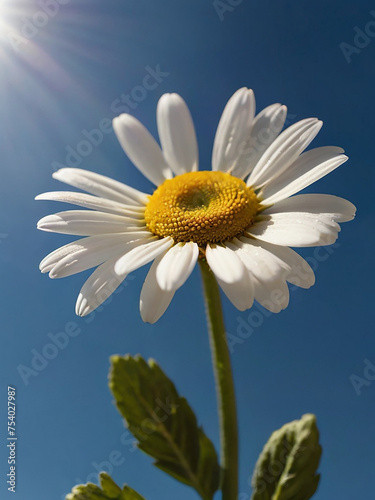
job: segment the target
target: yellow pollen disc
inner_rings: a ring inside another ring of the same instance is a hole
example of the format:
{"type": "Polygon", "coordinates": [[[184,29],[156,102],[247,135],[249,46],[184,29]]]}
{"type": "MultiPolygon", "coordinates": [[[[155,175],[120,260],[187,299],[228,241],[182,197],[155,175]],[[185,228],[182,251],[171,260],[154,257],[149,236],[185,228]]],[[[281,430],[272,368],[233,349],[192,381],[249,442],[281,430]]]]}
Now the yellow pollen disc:
{"type": "Polygon", "coordinates": [[[150,198],[145,211],[145,218],[147,226],[152,233],[160,237],[170,236],[177,242],[194,242],[203,247],[208,243],[219,243],[237,236],[241,236],[252,224],[259,207],[258,201],[254,191],[241,180],[226,173],[215,171],[200,171],[186,173],[166,181],[158,187],[150,198]]]}

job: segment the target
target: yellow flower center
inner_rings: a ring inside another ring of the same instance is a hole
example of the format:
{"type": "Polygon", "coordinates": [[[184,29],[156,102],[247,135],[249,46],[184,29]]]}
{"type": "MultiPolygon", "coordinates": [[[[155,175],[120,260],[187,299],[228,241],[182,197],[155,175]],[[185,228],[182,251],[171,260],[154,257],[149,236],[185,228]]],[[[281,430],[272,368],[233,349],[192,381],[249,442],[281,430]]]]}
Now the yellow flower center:
{"type": "Polygon", "coordinates": [[[192,241],[203,247],[208,243],[219,243],[243,234],[252,224],[259,207],[259,203],[253,190],[247,186],[242,180],[226,173],[215,171],[200,171],[183,174],[166,181],[158,187],[150,198],[145,211],[145,218],[147,226],[152,233],[160,237],[170,236],[177,242],[188,242],[192,241]]]}

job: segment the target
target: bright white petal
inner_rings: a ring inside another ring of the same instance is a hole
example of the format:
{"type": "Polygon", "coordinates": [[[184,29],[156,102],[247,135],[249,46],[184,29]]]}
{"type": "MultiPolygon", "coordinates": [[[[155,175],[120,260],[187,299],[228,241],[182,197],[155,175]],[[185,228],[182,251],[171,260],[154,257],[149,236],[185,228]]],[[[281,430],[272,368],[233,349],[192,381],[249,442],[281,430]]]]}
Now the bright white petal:
{"type": "Polygon", "coordinates": [[[120,258],[116,264],[115,269],[119,275],[126,273],[127,274],[145,265],[155,259],[155,258],[173,245],[173,241],[171,237],[166,237],[143,245],[132,250],[128,253],[120,258]]]}
{"type": "Polygon", "coordinates": [[[150,196],[120,182],[99,174],[81,169],[73,168],[63,168],[53,173],[53,178],[97,196],[105,198],[122,203],[129,204],[146,205],[150,196]]]}
{"type": "Polygon", "coordinates": [[[156,271],[160,262],[164,255],[160,255],[153,262],[142,287],[140,298],[140,312],[143,321],[153,324],[162,316],[168,307],[175,293],[175,290],[167,291],[161,289],[156,278],[156,271]]]}
{"type": "Polygon", "coordinates": [[[304,149],[308,146],[320,130],[322,123],[315,118],[309,118],[298,122],[288,128],[277,137],[261,158],[254,168],[247,181],[247,185],[259,187],[264,185],[277,177],[293,163],[304,149]]]}
{"type": "Polygon", "coordinates": [[[231,172],[241,154],[244,144],[248,140],[255,111],[255,98],[252,90],[245,88],[241,88],[230,98],[222,114],[217,130],[214,142],[212,161],[212,169],[227,172],[231,172]]]}
{"type": "Polygon", "coordinates": [[[223,282],[229,284],[238,282],[242,280],[245,273],[245,269],[239,257],[231,249],[217,245],[212,245],[208,244],[206,248],[206,259],[211,269],[217,278],[223,282]]]}
{"type": "Polygon", "coordinates": [[[274,313],[278,313],[289,305],[289,290],[285,281],[281,279],[274,279],[273,281],[263,282],[254,277],[255,300],[268,310],[274,313]]]}
{"type": "Polygon", "coordinates": [[[236,165],[233,169],[232,174],[237,177],[244,179],[253,169],[263,154],[272,143],[281,131],[284,125],[287,113],[287,107],[277,103],[269,106],[261,111],[254,119],[251,130],[249,139],[243,144],[242,153],[236,165]]]}
{"type": "Polygon", "coordinates": [[[272,281],[277,277],[285,279],[285,276],[288,274],[289,270],[282,262],[255,240],[241,238],[241,240],[235,239],[227,244],[238,256],[249,271],[261,281],[272,281]]]}
{"type": "Polygon", "coordinates": [[[59,248],[48,254],[40,263],[39,268],[42,273],[45,273],[50,271],[58,261],[64,258],[71,253],[77,252],[81,250],[82,244],[87,238],[83,238],[75,242],[70,243],[59,248]]]}
{"type": "Polygon", "coordinates": [[[254,300],[254,289],[253,282],[249,273],[245,271],[243,275],[239,281],[232,283],[228,283],[223,281],[216,277],[219,285],[227,297],[230,301],[238,310],[243,311],[248,309],[252,307],[254,300]]]}
{"type": "Polygon", "coordinates": [[[76,306],[76,314],[83,317],[89,314],[103,303],[118,287],[126,277],[126,274],[119,275],[114,271],[114,267],[119,257],[115,257],[97,268],[91,275],[85,283],[82,288],[77,299],[76,306]]]}
{"type": "Polygon", "coordinates": [[[157,126],[163,153],[170,167],[176,175],[198,170],[198,146],[194,127],[191,115],[185,101],[176,93],[171,94],[165,94],[160,98],[157,108],[157,126]]]}
{"type": "Polygon", "coordinates": [[[290,271],[287,265],[273,254],[260,245],[247,243],[247,239],[241,239],[241,241],[234,239],[233,247],[236,248],[236,253],[243,263],[249,273],[251,282],[253,283],[255,299],[264,307],[271,311],[276,313],[286,308],[289,302],[289,290],[285,280],[290,271]]]}
{"type": "Polygon", "coordinates": [[[83,250],[91,251],[91,250],[95,251],[96,248],[103,246],[115,245],[143,238],[146,238],[152,235],[147,231],[136,231],[138,232],[121,233],[98,235],[82,238],[59,248],[47,255],[40,263],[39,268],[42,273],[50,272],[57,263],[71,254],[75,254],[79,253],[83,250]]]}
{"type": "MultiPolygon", "coordinates": [[[[242,249],[251,255],[251,249],[262,247],[263,251],[267,252],[273,256],[274,263],[278,265],[279,269],[276,275],[284,278],[289,282],[303,288],[309,288],[314,284],[315,280],[314,272],[306,261],[295,251],[288,247],[268,243],[264,241],[259,241],[252,238],[241,237],[242,249]]],[[[258,268],[260,272],[258,272],[254,265],[248,262],[248,268],[252,268],[254,273],[261,282],[262,280],[261,269],[258,268]]]]}
{"type": "Polygon", "coordinates": [[[354,218],[356,210],[355,206],[350,202],[342,198],[336,196],[323,194],[303,194],[288,198],[277,203],[263,212],[264,215],[288,212],[304,212],[325,215],[339,222],[344,222],[352,220],[354,218]]]}
{"type": "Polygon", "coordinates": [[[111,213],[117,215],[127,216],[139,219],[144,219],[144,207],[134,206],[127,205],[103,198],[83,193],[62,191],[57,191],[55,192],[47,192],[36,196],[35,200],[46,200],[63,202],[103,212],[111,213]]]}
{"type": "Polygon", "coordinates": [[[103,212],[80,210],[72,210],[49,215],[41,219],[37,224],[37,228],[44,231],[75,235],[86,236],[108,233],[119,233],[129,231],[148,230],[144,223],[128,217],[124,217],[103,212]]]}
{"type": "Polygon", "coordinates": [[[289,197],[305,188],[315,182],[329,173],[348,160],[347,156],[343,155],[343,149],[329,146],[327,147],[316,148],[302,154],[291,166],[271,183],[266,185],[262,191],[263,203],[264,205],[272,204],[289,197]]]}
{"type": "Polygon", "coordinates": [[[279,213],[267,216],[262,216],[248,231],[249,234],[257,239],[278,245],[296,247],[317,246],[333,244],[336,240],[341,227],[329,217],[327,215],[303,213],[298,213],[279,213]]]}
{"type": "Polygon", "coordinates": [[[172,173],[166,162],[161,150],[155,140],[143,125],[135,118],[128,114],[122,114],[113,120],[113,124],[114,130],[121,145],[127,155],[132,162],[140,171],[144,176],[157,186],[161,184],[167,179],[172,177],[172,173]]]}
{"type": "Polygon", "coordinates": [[[49,275],[50,278],[63,278],[83,271],[99,265],[113,257],[122,255],[143,244],[150,242],[153,238],[151,234],[145,237],[141,237],[137,234],[130,233],[125,235],[111,235],[106,238],[101,235],[98,237],[94,236],[86,239],[81,249],[70,253],[66,256],[58,261],[52,268],[49,275]]]}
{"type": "Polygon", "coordinates": [[[183,285],[190,275],[193,270],[198,258],[199,252],[198,244],[191,242],[188,243],[179,243],[170,248],[161,261],[157,268],[156,274],[156,278],[161,289],[165,291],[169,291],[176,290],[183,285]]]}

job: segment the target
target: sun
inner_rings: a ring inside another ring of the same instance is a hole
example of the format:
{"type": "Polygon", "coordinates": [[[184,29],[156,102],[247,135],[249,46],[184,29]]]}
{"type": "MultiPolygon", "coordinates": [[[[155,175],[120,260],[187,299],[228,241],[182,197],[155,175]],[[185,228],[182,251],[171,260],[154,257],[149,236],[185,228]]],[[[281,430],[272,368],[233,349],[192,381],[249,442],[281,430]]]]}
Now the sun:
{"type": "Polygon", "coordinates": [[[21,35],[20,28],[21,27],[19,22],[21,11],[21,4],[14,5],[8,0],[0,0],[0,31],[1,35],[0,40],[0,44],[2,59],[5,52],[10,52],[10,54],[19,52],[19,48],[22,44],[27,45],[27,40],[21,35]]]}

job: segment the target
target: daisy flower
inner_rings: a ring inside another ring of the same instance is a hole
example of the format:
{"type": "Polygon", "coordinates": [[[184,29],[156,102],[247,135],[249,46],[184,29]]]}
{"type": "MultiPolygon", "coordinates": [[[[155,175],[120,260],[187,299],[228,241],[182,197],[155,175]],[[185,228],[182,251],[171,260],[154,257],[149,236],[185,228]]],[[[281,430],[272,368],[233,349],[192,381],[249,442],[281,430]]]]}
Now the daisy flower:
{"type": "Polygon", "coordinates": [[[334,244],[340,230],[339,222],[349,221],[354,217],[355,207],[350,202],[336,196],[320,194],[296,194],[348,160],[340,147],[321,147],[304,152],[321,128],[322,122],[315,118],[304,119],[283,130],[287,108],[275,103],[255,115],[255,101],[253,91],[242,87],[231,97],[222,114],[214,141],[211,171],[198,171],[198,147],[192,118],[184,100],[177,94],[165,94],[160,98],[157,108],[157,124],[161,147],[139,121],[127,113],[114,118],[113,127],[123,149],[133,163],[157,188],[150,195],[99,174],[75,168],[63,168],[53,174],[54,178],[88,193],[60,191],[41,194],[35,199],[61,201],[89,209],[64,211],[42,218],[38,224],[38,229],[84,237],[52,252],[41,261],[40,270],[53,278],[61,278],[98,266],[82,287],[76,303],[76,314],[86,316],[105,301],[131,272],[152,261],[140,295],[140,311],[143,320],[152,323],[158,320],[166,310],[176,292],[189,277],[198,259],[206,259],[222,290],[235,307],[242,311],[250,308],[255,300],[272,312],[280,312],[289,302],[288,282],[307,289],[314,284],[314,273],[306,261],[291,248],[334,244]]]}

